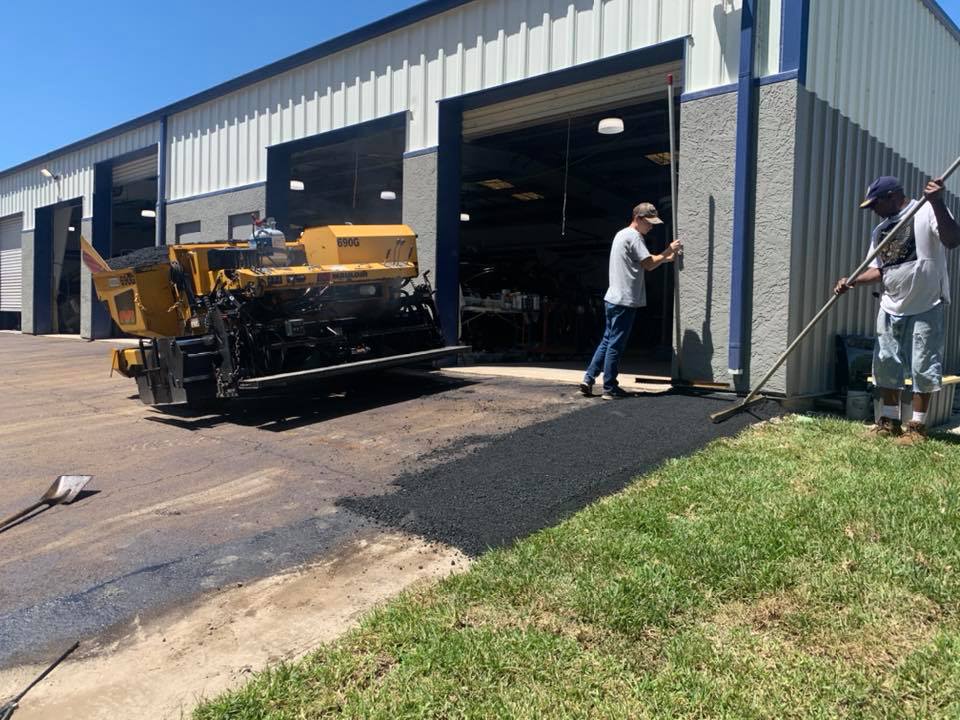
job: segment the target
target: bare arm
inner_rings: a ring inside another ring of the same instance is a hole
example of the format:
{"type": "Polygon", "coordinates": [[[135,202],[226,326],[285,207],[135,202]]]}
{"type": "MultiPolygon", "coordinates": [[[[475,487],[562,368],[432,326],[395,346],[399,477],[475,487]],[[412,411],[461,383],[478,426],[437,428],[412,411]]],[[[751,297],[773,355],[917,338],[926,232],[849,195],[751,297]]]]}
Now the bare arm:
{"type": "Polygon", "coordinates": [[[675,259],[677,255],[682,253],[682,241],[676,240],[667,246],[662,254],[650,256],[641,261],[641,267],[646,271],[652,271],[664,263],[671,262],[675,259]]]}
{"type": "Polygon", "coordinates": [[[954,218],[952,218],[943,200],[944,186],[943,180],[938,178],[929,182],[926,187],[924,193],[934,212],[937,221],[940,240],[945,247],[950,250],[960,247],[960,228],[954,218]]]}
{"type": "Polygon", "coordinates": [[[834,289],[835,294],[842,295],[855,286],[875,284],[881,281],[882,277],[880,268],[870,267],[862,273],[851,283],[847,277],[841,278],[837,283],[834,289]]]}

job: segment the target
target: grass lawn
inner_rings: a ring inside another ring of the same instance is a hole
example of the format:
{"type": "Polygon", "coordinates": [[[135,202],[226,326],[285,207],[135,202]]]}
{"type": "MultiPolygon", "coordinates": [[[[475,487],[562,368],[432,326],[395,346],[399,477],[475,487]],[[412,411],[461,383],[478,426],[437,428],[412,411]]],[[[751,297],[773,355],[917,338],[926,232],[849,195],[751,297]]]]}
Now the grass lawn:
{"type": "Polygon", "coordinates": [[[960,717],[960,446],[952,436],[907,449],[866,437],[861,426],[837,420],[794,418],[748,430],[736,439],[716,442],[693,457],[672,461],[625,490],[506,550],[487,553],[468,573],[408,592],[367,618],[358,629],[303,661],[266,671],[242,688],[197,708],[195,720],[351,717],[376,718],[897,718],[960,717]]]}

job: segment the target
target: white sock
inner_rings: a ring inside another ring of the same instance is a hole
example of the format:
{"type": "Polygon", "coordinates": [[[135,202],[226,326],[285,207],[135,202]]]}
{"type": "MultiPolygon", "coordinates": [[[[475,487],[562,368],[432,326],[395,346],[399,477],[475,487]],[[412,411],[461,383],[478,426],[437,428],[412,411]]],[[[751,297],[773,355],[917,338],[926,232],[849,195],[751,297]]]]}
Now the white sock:
{"type": "Polygon", "coordinates": [[[882,410],[882,416],[888,418],[899,421],[901,416],[900,405],[888,405],[884,404],[882,410]]]}
{"type": "Polygon", "coordinates": [[[923,412],[913,411],[912,420],[915,423],[926,425],[926,421],[927,413],[923,412]]]}

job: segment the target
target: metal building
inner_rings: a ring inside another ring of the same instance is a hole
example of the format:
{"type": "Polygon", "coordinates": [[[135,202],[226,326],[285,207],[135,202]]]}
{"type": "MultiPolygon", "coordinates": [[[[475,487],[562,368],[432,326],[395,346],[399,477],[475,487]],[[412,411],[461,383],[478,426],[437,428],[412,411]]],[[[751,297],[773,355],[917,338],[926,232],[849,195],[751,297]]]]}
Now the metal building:
{"type": "MultiPolygon", "coordinates": [[[[97,339],[113,332],[76,252],[81,233],[106,257],[149,245],[246,237],[253,213],[275,218],[288,235],[322,222],[406,222],[419,233],[422,261],[435,283],[446,335],[451,339],[483,324],[482,310],[507,317],[508,303],[491,309],[478,286],[527,274],[536,277],[512,309],[540,313],[539,326],[517,330],[543,354],[554,347],[574,354],[590,343],[587,320],[600,280],[589,258],[607,261],[602,247],[635,200],[656,201],[669,216],[666,76],[673,75],[679,88],[679,232],[687,246],[680,283],[681,364],[688,377],[729,379],[744,388],[757,379],[827,297],[833,282],[864,255],[872,219],[856,208],[867,181],[881,172],[900,174],[912,194],[960,151],[949,82],[960,73],[960,32],[932,0],[432,0],[71,145],[0,173],[0,323],[36,334],[67,332],[97,339]],[[628,132],[606,137],[596,134],[598,118],[622,118],[628,132]]],[[[870,333],[876,305],[866,292],[849,298],[775,379],[770,388],[794,397],[829,391],[833,382],[833,337],[838,333],[870,333]]],[[[650,286],[656,297],[641,344],[673,350],[671,280],[665,275],[650,286]]],[[[956,371],[960,310],[955,302],[950,317],[948,364],[956,371]]],[[[957,181],[950,181],[950,202],[957,208],[957,181]]]]}

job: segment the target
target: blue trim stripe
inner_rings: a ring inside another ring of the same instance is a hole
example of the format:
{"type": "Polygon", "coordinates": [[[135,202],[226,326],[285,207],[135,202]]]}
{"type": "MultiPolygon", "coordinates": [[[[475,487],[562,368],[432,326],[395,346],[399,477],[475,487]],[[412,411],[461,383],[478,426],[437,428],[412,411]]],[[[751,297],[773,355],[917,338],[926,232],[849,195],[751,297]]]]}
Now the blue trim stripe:
{"type": "Polygon", "coordinates": [[[806,13],[806,0],[782,0],[781,23],[780,72],[798,71],[801,65],[801,59],[806,50],[803,44],[804,37],[802,31],[804,17],[806,13]]]}
{"type": "Polygon", "coordinates": [[[725,85],[698,91],[682,94],[680,100],[683,103],[736,92],[739,84],[733,83],[725,85]]]}
{"type": "Polygon", "coordinates": [[[166,205],[169,206],[203,199],[221,195],[233,193],[265,186],[267,181],[257,182],[235,187],[204,193],[197,195],[166,201],[166,205]]]}
{"type": "Polygon", "coordinates": [[[798,79],[798,70],[790,70],[792,71],[782,72],[777,74],[765,76],[756,80],[755,84],[759,87],[798,79]]]}
{"type": "Polygon", "coordinates": [[[418,150],[404,153],[403,158],[408,159],[414,158],[430,154],[436,154],[438,151],[438,146],[430,146],[432,147],[425,148],[418,150]]]}

